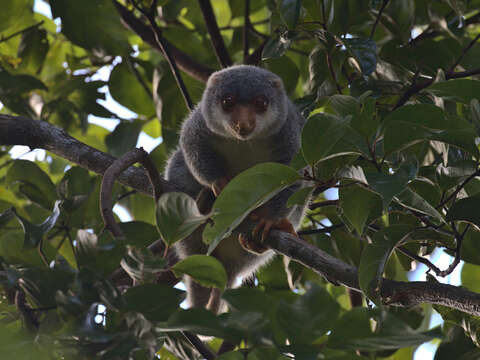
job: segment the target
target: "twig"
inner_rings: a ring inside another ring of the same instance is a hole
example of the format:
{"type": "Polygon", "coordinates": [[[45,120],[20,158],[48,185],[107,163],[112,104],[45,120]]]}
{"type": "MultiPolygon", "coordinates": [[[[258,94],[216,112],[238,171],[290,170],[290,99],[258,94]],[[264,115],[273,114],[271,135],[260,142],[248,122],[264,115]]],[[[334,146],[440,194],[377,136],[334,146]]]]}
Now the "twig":
{"type": "Polygon", "coordinates": [[[245,0],[244,18],[243,35],[243,56],[244,64],[248,58],[249,54],[249,42],[248,33],[249,29],[251,26],[249,17],[250,15],[250,0],[245,0]]]}
{"type": "Polygon", "coordinates": [[[389,1],[390,0],[383,0],[382,4],[380,8],[374,24],[371,31],[370,38],[371,39],[373,39],[376,29],[382,14],[389,1]]]}
{"type": "Polygon", "coordinates": [[[127,57],[127,64],[130,69],[134,75],[137,80],[143,88],[150,99],[153,99],[152,91],[148,88],[147,84],[145,83],[137,69],[136,69],[131,57],[127,57]]]}
{"type": "Polygon", "coordinates": [[[322,26],[325,31],[327,31],[328,30],[327,25],[326,12],[325,7],[324,0],[321,0],[321,6],[323,21],[322,26]]]}
{"type": "Polygon", "coordinates": [[[341,96],[342,94],[342,90],[338,82],[337,81],[336,75],[334,70],[331,57],[328,51],[327,51],[326,55],[326,59],[327,65],[331,75],[332,79],[336,85],[337,91],[341,96]]]}
{"type": "Polygon", "coordinates": [[[220,32],[210,0],[198,0],[205,22],[214,50],[216,56],[222,68],[228,67],[232,65],[233,63],[230,57],[220,32]]]}
{"type": "Polygon", "coordinates": [[[463,49],[462,53],[451,67],[448,72],[452,74],[455,68],[460,62],[467,53],[473,46],[478,40],[480,37],[480,32],[468,45],[465,49],[463,49]]]}
{"type": "Polygon", "coordinates": [[[166,59],[184,99],[188,109],[191,111],[193,110],[194,106],[193,102],[188,92],[174,58],[169,51],[160,29],[157,25],[155,21],[155,13],[157,8],[156,5],[157,1],[153,0],[151,7],[149,11],[147,11],[137,4],[135,0],[130,0],[136,9],[142,13],[148,20],[154,36],[156,43],[166,59]]]}
{"type": "Polygon", "coordinates": [[[216,356],[214,352],[193,333],[186,331],[181,331],[184,336],[190,343],[194,348],[198,350],[201,355],[206,359],[208,360],[212,360],[216,358],[216,356]]]}
{"type": "Polygon", "coordinates": [[[250,54],[250,56],[246,59],[245,64],[253,65],[257,65],[260,63],[263,50],[268,40],[269,39],[265,39],[265,40],[254,52],[250,54]]]}
{"type": "MultiPolygon", "coordinates": [[[[211,73],[215,70],[196,61],[191,57],[176,47],[165,39],[163,39],[163,44],[168,53],[174,58],[178,67],[186,73],[199,81],[206,82],[211,73]]],[[[131,13],[126,7],[114,0],[112,0],[120,15],[123,24],[142,38],[142,40],[161,52],[164,55],[155,38],[154,31],[131,13]]]]}
{"type": "Polygon", "coordinates": [[[448,197],[435,207],[437,208],[435,209],[439,209],[441,208],[451,200],[455,198],[458,193],[472,180],[476,177],[480,175],[480,169],[476,171],[464,180],[448,197]]]}
{"type": "Polygon", "coordinates": [[[5,37],[2,35],[0,38],[0,43],[5,42],[11,39],[12,38],[29,31],[30,30],[37,27],[41,26],[44,22],[43,19],[42,21],[23,29],[16,32],[10,35],[5,37]]]}
{"type": "Polygon", "coordinates": [[[323,201],[310,204],[309,207],[310,210],[315,210],[315,209],[327,206],[338,206],[339,201],[337,200],[325,200],[327,201],[323,201]]]}
{"type": "Polygon", "coordinates": [[[330,226],[326,226],[323,228],[319,229],[315,229],[299,231],[298,234],[299,235],[307,235],[325,233],[329,233],[335,230],[336,229],[344,227],[344,224],[337,224],[330,226]]]}
{"type": "Polygon", "coordinates": [[[462,78],[469,77],[471,76],[480,74],[480,67],[470,70],[457,72],[447,73],[445,75],[447,80],[450,79],[462,78]]]}
{"type": "MultiPolygon", "coordinates": [[[[26,326],[29,331],[34,331],[39,328],[40,324],[36,316],[33,312],[31,308],[26,302],[25,294],[23,290],[17,290],[15,294],[15,304],[19,313],[22,315],[24,322],[26,326]]],[[[21,279],[18,281],[23,282],[23,280],[21,279]]]]}

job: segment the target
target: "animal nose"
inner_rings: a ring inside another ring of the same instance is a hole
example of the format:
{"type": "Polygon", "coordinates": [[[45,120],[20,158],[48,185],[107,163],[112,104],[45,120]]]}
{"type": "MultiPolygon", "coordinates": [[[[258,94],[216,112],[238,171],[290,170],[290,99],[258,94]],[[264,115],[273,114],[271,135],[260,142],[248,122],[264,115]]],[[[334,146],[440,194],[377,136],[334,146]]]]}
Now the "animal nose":
{"type": "Polygon", "coordinates": [[[232,115],[233,128],[236,133],[243,137],[249,135],[255,128],[255,112],[248,106],[237,106],[232,115]]]}

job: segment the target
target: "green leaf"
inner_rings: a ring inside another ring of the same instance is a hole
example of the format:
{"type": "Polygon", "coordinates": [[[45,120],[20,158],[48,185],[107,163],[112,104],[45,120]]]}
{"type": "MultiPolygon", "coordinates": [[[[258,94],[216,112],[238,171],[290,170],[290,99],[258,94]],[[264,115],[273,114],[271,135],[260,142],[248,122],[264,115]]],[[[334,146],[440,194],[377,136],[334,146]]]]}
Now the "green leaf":
{"type": "Polygon", "coordinates": [[[18,50],[18,55],[22,60],[19,67],[23,71],[34,73],[38,73],[42,66],[49,48],[46,30],[35,28],[22,34],[22,38],[18,50]]]}
{"type": "Polygon", "coordinates": [[[191,234],[197,228],[205,222],[208,216],[201,215],[196,203],[191,197],[183,193],[171,192],[163,194],[159,199],[156,208],[156,222],[158,231],[166,244],[171,245],[178,241],[183,239],[191,234]]]}
{"type": "Polygon", "coordinates": [[[356,350],[377,351],[402,348],[404,347],[417,346],[432,339],[441,337],[441,332],[438,328],[425,332],[415,331],[404,322],[380,308],[370,310],[363,308],[356,308],[344,314],[334,327],[328,341],[329,347],[345,350],[358,351],[356,350]],[[377,325],[377,332],[372,332],[370,324],[370,319],[376,320],[377,325]]]}
{"type": "Polygon", "coordinates": [[[358,62],[361,68],[363,75],[366,76],[370,75],[371,73],[375,71],[377,63],[376,52],[377,48],[374,40],[369,38],[348,38],[343,40],[345,45],[358,62]]]}
{"type": "Polygon", "coordinates": [[[355,115],[352,120],[350,125],[354,129],[360,133],[367,138],[369,138],[375,134],[380,121],[379,117],[376,116],[375,111],[376,100],[372,97],[368,97],[365,102],[359,114],[355,115]]]}
{"type": "Polygon", "coordinates": [[[444,321],[449,322],[456,324],[461,327],[465,331],[465,335],[470,337],[474,344],[478,347],[480,347],[480,319],[477,317],[468,314],[461,311],[443,306],[437,305],[433,305],[434,309],[441,315],[444,321]]]}
{"type": "Polygon", "coordinates": [[[442,164],[439,164],[436,168],[436,178],[442,190],[447,190],[455,186],[463,179],[471,175],[476,171],[477,167],[476,162],[472,160],[461,160],[450,165],[446,167],[442,164]]]}
{"type": "Polygon", "coordinates": [[[9,169],[6,178],[6,183],[10,185],[19,183],[19,191],[32,201],[47,209],[52,209],[57,197],[55,187],[48,175],[33,162],[25,160],[16,160],[9,169]]]}
{"type": "Polygon", "coordinates": [[[382,210],[382,198],[376,193],[362,186],[349,186],[340,188],[339,195],[339,203],[344,215],[353,226],[359,234],[362,234],[367,219],[381,216],[382,210]]]}
{"type": "Polygon", "coordinates": [[[359,283],[362,290],[372,301],[377,302],[379,299],[379,294],[383,273],[388,260],[395,247],[408,233],[409,227],[405,225],[393,225],[374,234],[372,243],[367,245],[363,250],[359,268],[359,283]]]}
{"type": "Polygon", "coordinates": [[[415,192],[408,188],[404,190],[404,191],[397,195],[398,202],[403,205],[407,208],[426,215],[430,216],[436,220],[442,222],[444,222],[443,216],[432,206],[423,198],[415,192]]]}
{"type": "Polygon", "coordinates": [[[177,312],[170,317],[165,327],[159,326],[159,329],[163,331],[190,331],[197,334],[208,336],[223,337],[225,334],[219,320],[212,312],[199,308],[193,308],[186,310],[177,312]]]}
{"type": "Polygon", "coordinates": [[[469,222],[474,224],[480,227],[480,213],[478,210],[478,206],[480,199],[480,193],[470,197],[464,198],[457,201],[450,207],[447,213],[446,218],[447,221],[451,221],[460,220],[469,222]]]}
{"type": "Polygon", "coordinates": [[[401,150],[416,143],[426,140],[437,140],[457,146],[469,152],[474,155],[478,156],[479,152],[475,143],[476,134],[471,125],[459,119],[450,119],[446,117],[444,112],[438,107],[428,104],[418,104],[414,105],[407,105],[399,108],[388,115],[384,120],[385,124],[384,149],[386,153],[391,153],[395,151],[401,150]]]}
{"type": "Polygon", "coordinates": [[[287,207],[291,207],[295,205],[299,205],[303,206],[309,200],[311,195],[315,188],[316,187],[304,187],[292,194],[287,201],[287,207]]]}
{"type": "MultiPolygon", "coordinates": [[[[108,84],[110,92],[113,98],[121,104],[137,114],[141,114],[149,117],[155,115],[155,110],[153,102],[152,94],[147,92],[125,61],[116,65],[112,72],[111,72],[108,84]]],[[[139,68],[135,71],[139,72],[139,68]]]]}
{"type": "Polygon", "coordinates": [[[326,333],[334,324],[340,312],[340,307],[336,301],[331,297],[327,291],[318,285],[313,283],[307,283],[306,289],[306,293],[300,296],[291,304],[286,304],[280,308],[278,313],[279,319],[284,328],[287,332],[291,343],[300,344],[309,344],[326,333]]]}
{"type": "Polygon", "coordinates": [[[282,19],[286,26],[290,29],[294,29],[296,25],[300,15],[301,4],[301,0],[278,0],[277,2],[281,19],[282,19]]]}
{"type": "Polygon", "coordinates": [[[273,58],[279,58],[284,55],[290,46],[291,40],[287,37],[283,35],[278,35],[270,38],[265,45],[262,52],[262,60],[273,58]]]}
{"type": "Polygon", "coordinates": [[[126,311],[134,311],[142,313],[148,320],[155,321],[166,321],[170,316],[179,306],[185,297],[185,292],[165,285],[155,284],[146,284],[129,288],[122,297],[125,301],[125,305],[123,309],[126,311]]]}
{"type": "Polygon", "coordinates": [[[121,122],[115,127],[114,131],[109,134],[105,137],[105,144],[107,145],[110,154],[116,157],[120,157],[131,149],[135,148],[141,128],[141,124],[136,121],[132,122],[121,122]]]}
{"type": "Polygon", "coordinates": [[[389,175],[377,172],[372,172],[365,174],[372,189],[381,195],[383,199],[383,207],[386,209],[394,197],[404,191],[409,181],[415,178],[418,170],[418,165],[415,160],[413,160],[404,162],[394,175],[389,175]]]}
{"type": "Polygon", "coordinates": [[[479,293],[480,291],[480,282],[478,277],[480,273],[480,266],[467,263],[465,263],[462,268],[461,275],[461,284],[465,287],[472,291],[479,293]]]}
{"type": "Polygon", "coordinates": [[[33,6],[33,2],[30,0],[25,0],[11,1],[5,0],[1,2],[2,10],[0,13],[0,32],[2,32],[7,28],[11,31],[18,28],[26,23],[30,23],[29,19],[33,24],[33,19],[31,15],[33,6]]]}
{"type": "Polygon", "coordinates": [[[309,164],[313,165],[322,160],[335,156],[343,155],[345,153],[340,153],[332,154],[332,149],[342,138],[346,130],[348,120],[338,118],[338,117],[330,114],[320,113],[312,116],[308,119],[302,132],[302,151],[305,159],[309,164]]]}
{"type": "Polygon", "coordinates": [[[44,222],[38,225],[33,224],[19,215],[15,212],[15,216],[20,223],[25,233],[24,244],[24,248],[34,248],[38,246],[42,240],[43,236],[51,230],[54,226],[60,214],[60,207],[61,202],[56,200],[52,214],[46,218],[44,222]]]}
{"type": "Polygon", "coordinates": [[[357,115],[360,111],[360,106],[356,99],[350,96],[342,95],[332,95],[329,100],[332,107],[335,112],[338,116],[345,117],[349,115],[357,115]]]}
{"type": "Polygon", "coordinates": [[[195,281],[204,286],[209,287],[215,287],[223,290],[227,281],[227,274],[222,264],[218,260],[213,257],[204,255],[192,255],[174,265],[172,269],[178,276],[181,274],[186,274],[192,277],[195,281]]]}
{"type": "Polygon", "coordinates": [[[127,34],[126,30],[121,23],[116,9],[112,2],[105,0],[85,0],[81,2],[74,0],[52,0],[50,4],[54,18],[61,17],[62,32],[66,37],[74,43],[95,53],[100,57],[108,55],[127,55],[130,49],[127,39],[127,34]]]}
{"type": "Polygon", "coordinates": [[[209,253],[211,253],[222,239],[228,236],[248,215],[251,211],[260,206],[269,200],[279,192],[296,182],[300,178],[297,172],[293,169],[285,165],[277,163],[262,163],[248,169],[237,176],[225,187],[213,205],[212,214],[213,225],[207,224],[203,233],[204,240],[209,246],[209,253]]]}
{"type": "Polygon", "coordinates": [[[122,231],[126,239],[125,241],[127,245],[135,246],[141,248],[146,248],[159,238],[159,235],[156,227],[148,223],[139,221],[132,221],[130,222],[123,222],[119,224],[122,231]]]}
{"type": "Polygon", "coordinates": [[[469,103],[471,101],[475,99],[480,99],[480,81],[476,80],[468,79],[454,79],[450,80],[436,83],[429,87],[427,90],[437,96],[455,100],[465,103],[469,103]]]}

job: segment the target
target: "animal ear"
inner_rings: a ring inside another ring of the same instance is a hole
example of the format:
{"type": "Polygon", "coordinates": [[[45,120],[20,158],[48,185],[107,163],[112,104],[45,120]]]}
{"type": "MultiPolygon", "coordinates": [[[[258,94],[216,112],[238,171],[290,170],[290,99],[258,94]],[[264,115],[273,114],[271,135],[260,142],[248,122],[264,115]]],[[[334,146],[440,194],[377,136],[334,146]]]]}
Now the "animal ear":
{"type": "Polygon", "coordinates": [[[209,84],[214,85],[218,83],[220,76],[219,71],[212,73],[209,78],[208,81],[209,84]]]}

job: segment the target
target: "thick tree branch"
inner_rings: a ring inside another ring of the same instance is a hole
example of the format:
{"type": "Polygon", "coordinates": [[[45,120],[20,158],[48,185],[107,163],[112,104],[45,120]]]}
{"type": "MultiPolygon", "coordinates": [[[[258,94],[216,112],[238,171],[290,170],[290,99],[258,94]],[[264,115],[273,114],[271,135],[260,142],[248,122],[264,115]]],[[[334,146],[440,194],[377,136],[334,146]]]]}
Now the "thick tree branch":
{"type": "MultiPolygon", "coordinates": [[[[480,317],[480,294],[469,291],[461,287],[445,284],[429,282],[403,282],[384,279],[381,286],[381,294],[383,302],[388,305],[403,306],[413,306],[425,303],[447,306],[480,317]]],[[[358,280],[358,271],[354,266],[349,265],[306,242],[287,233],[272,229],[271,234],[264,244],[282,254],[287,256],[309,268],[333,283],[341,284],[355,290],[360,291],[358,280]]]]}
{"type": "MultiPolygon", "coordinates": [[[[0,114],[0,145],[23,145],[28,146],[33,149],[40,148],[49,151],[82,167],[95,173],[103,175],[105,171],[113,162],[116,159],[110,155],[89,146],[73,138],[62,129],[45,122],[28,119],[23,117],[0,114]]],[[[135,167],[131,167],[119,176],[118,181],[123,184],[143,193],[152,195],[152,190],[148,178],[144,169],[135,167]]],[[[175,186],[161,179],[160,181],[164,191],[178,191],[175,186]]]]}
{"type": "Polygon", "coordinates": [[[233,63],[230,57],[220,32],[212,6],[209,0],[198,0],[212,44],[215,54],[222,68],[230,67],[233,63]]]}
{"type": "MultiPolygon", "coordinates": [[[[182,51],[165,39],[163,39],[166,51],[171,54],[179,68],[183,71],[199,81],[206,82],[211,74],[215,70],[198,62],[182,51]]],[[[125,7],[114,0],[113,1],[121,17],[123,24],[138,35],[147,43],[157,50],[161,51],[155,37],[155,35],[151,28],[137,18],[125,7]]]]}
{"type": "MultiPolygon", "coordinates": [[[[114,161],[113,157],[84,144],[73,138],[60,129],[45,122],[37,121],[9,115],[0,115],[0,145],[26,145],[32,148],[42,148],[99,174],[103,174],[107,167],[114,161]]],[[[480,316],[480,295],[457,286],[428,282],[401,282],[384,279],[381,286],[381,293],[384,303],[391,305],[410,306],[426,303],[441,305],[457,309],[476,316],[480,316]]],[[[278,252],[310,268],[330,281],[337,284],[342,284],[360,292],[357,269],[353,266],[345,263],[301,239],[277,230],[272,230],[264,244],[278,252]]],[[[148,194],[153,194],[145,170],[130,167],[119,177],[119,181],[126,185],[148,194]]],[[[162,180],[162,185],[165,192],[178,190],[174,185],[162,180]]]]}

